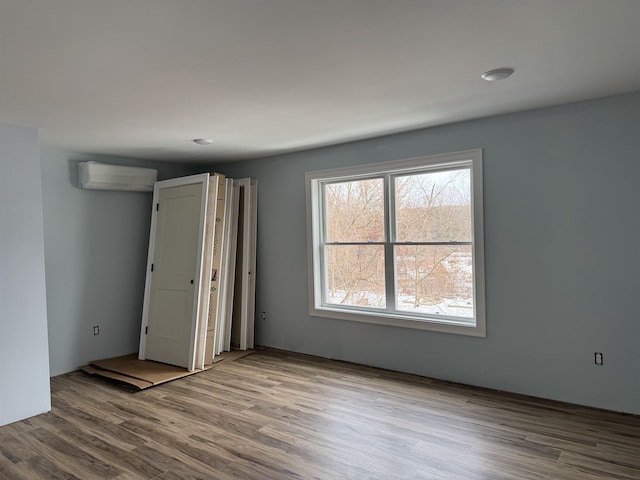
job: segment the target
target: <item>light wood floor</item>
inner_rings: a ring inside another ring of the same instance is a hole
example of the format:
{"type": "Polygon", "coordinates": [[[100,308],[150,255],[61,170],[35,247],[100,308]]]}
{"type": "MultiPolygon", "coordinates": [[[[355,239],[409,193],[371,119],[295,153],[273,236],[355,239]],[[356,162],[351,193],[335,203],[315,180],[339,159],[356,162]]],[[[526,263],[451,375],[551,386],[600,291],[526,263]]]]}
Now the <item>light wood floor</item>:
{"type": "Polygon", "coordinates": [[[53,412],[0,428],[0,479],[119,479],[222,479],[311,479],[406,480],[547,479],[640,479],[640,417],[613,413],[444,383],[424,378],[272,350],[265,350],[205,372],[137,393],[128,392],[105,381],[76,372],[52,379],[53,412]]]}

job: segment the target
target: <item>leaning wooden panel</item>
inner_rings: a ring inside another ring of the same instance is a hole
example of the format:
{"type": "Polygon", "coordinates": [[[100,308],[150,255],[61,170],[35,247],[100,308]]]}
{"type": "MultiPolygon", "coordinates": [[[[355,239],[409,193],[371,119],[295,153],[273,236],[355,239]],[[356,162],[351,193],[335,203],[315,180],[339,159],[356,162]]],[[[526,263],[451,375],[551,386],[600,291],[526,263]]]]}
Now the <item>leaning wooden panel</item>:
{"type": "Polygon", "coordinates": [[[225,335],[227,324],[226,311],[227,313],[227,297],[229,288],[227,279],[228,277],[230,240],[229,234],[231,215],[231,197],[233,190],[233,179],[226,179],[225,191],[224,210],[222,225],[221,258],[220,269],[219,273],[220,277],[220,285],[218,315],[219,325],[217,330],[221,333],[216,336],[216,342],[214,355],[220,355],[224,349],[225,335]]]}
{"type": "Polygon", "coordinates": [[[206,361],[213,360],[217,336],[219,335],[218,307],[219,303],[221,251],[222,241],[222,231],[226,185],[226,178],[222,175],[216,174],[211,180],[217,184],[217,190],[215,198],[216,212],[213,233],[213,248],[211,270],[208,295],[209,301],[207,320],[207,332],[205,350],[206,361]]]}
{"type": "Polygon", "coordinates": [[[210,178],[207,197],[205,221],[205,234],[203,248],[203,265],[202,272],[199,284],[200,294],[200,308],[198,314],[198,333],[196,341],[196,351],[195,368],[202,369],[207,362],[205,360],[206,356],[205,352],[206,344],[208,319],[210,300],[209,289],[210,291],[210,277],[212,269],[213,259],[215,222],[217,213],[217,206],[218,184],[215,178],[210,178]]]}
{"type": "Polygon", "coordinates": [[[236,270],[237,237],[238,231],[239,199],[239,187],[235,186],[235,182],[231,179],[227,185],[229,196],[228,200],[229,204],[229,219],[228,242],[229,248],[227,254],[228,263],[227,267],[226,284],[224,321],[225,326],[224,351],[230,351],[231,349],[233,310],[235,290],[236,270]]]}
{"type": "Polygon", "coordinates": [[[213,356],[219,355],[221,351],[218,347],[221,343],[224,336],[224,326],[223,309],[224,299],[223,295],[224,277],[224,270],[223,268],[228,248],[225,235],[226,209],[226,178],[224,178],[220,185],[220,191],[218,195],[218,202],[217,206],[218,212],[216,226],[217,252],[217,289],[215,299],[216,303],[211,308],[215,315],[215,325],[213,341],[213,356]]]}
{"type": "Polygon", "coordinates": [[[249,330],[253,324],[252,313],[252,305],[256,304],[251,300],[252,294],[252,278],[255,265],[255,248],[252,237],[253,223],[252,214],[253,204],[251,179],[245,178],[236,181],[240,194],[240,203],[238,225],[238,245],[236,275],[240,275],[236,280],[236,290],[234,302],[234,320],[236,324],[232,329],[232,343],[241,350],[245,350],[249,347],[250,335],[249,330]]]}
{"type": "Polygon", "coordinates": [[[249,222],[248,216],[250,179],[246,178],[244,179],[234,180],[234,186],[237,190],[239,199],[238,230],[237,235],[236,269],[235,288],[233,301],[232,330],[231,343],[233,347],[242,350],[247,349],[247,313],[246,302],[248,291],[248,276],[247,233],[249,222]]]}
{"type": "Polygon", "coordinates": [[[248,237],[249,237],[249,284],[248,293],[247,316],[247,348],[254,349],[255,325],[255,300],[256,278],[256,259],[257,237],[257,214],[258,204],[257,200],[258,184],[257,180],[251,180],[250,185],[250,206],[249,217],[250,217],[248,237]]]}

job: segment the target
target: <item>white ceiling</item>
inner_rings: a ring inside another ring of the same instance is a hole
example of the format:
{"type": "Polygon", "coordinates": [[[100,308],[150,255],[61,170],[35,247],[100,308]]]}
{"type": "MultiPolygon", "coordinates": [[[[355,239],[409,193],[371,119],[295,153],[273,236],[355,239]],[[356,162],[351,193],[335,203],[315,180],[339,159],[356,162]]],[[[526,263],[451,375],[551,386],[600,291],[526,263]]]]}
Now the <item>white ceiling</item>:
{"type": "Polygon", "coordinates": [[[43,142],[75,151],[162,160],[217,161],[258,157],[503,113],[640,90],[640,0],[0,0],[0,121],[40,127],[43,142]],[[515,68],[515,73],[508,81],[489,83],[479,79],[482,71],[505,66],[515,68]],[[212,137],[216,142],[205,147],[192,144],[191,138],[212,137]]]}

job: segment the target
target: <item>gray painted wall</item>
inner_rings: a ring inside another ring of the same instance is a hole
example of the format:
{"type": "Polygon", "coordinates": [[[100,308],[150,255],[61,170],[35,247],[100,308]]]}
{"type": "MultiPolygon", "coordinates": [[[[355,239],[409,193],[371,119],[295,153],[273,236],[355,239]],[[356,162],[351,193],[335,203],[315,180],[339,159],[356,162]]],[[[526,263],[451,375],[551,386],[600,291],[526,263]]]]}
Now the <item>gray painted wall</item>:
{"type": "Polygon", "coordinates": [[[128,159],[86,155],[73,155],[60,150],[42,149],[42,187],[44,206],[44,227],[51,376],[74,370],[92,360],[133,353],[138,349],[150,224],[152,193],[83,190],[78,187],[77,162],[91,160],[108,163],[157,168],[160,180],[191,174],[192,168],[156,162],[141,162],[128,159]],[[96,325],[100,327],[100,334],[94,337],[92,328],[96,325]]]}
{"type": "Polygon", "coordinates": [[[45,274],[40,163],[37,129],[0,124],[0,370],[0,426],[50,410],[49,371],[45,285],[45,274]]]}
{"type": "Polygon", "coordinates": [[[266,311],[266,322],[257,315],[256,339],[259,344],[481,386],[640,414],[640,316],[638,312],[638,286],[640,230],[640,93],[496,117],[254,161],[216,165],[212,168],[235,178],[250,176],[259,180],[257,312],[266,311]],[[457,151],[481,147],[484,152],[484,195],[487,322],[488,338],[476,338],[312,317],[308,316],[306,222],[304,172],[457,151]],[[604,353],[604,366],[594,366],[595,351],[604,353]]]}

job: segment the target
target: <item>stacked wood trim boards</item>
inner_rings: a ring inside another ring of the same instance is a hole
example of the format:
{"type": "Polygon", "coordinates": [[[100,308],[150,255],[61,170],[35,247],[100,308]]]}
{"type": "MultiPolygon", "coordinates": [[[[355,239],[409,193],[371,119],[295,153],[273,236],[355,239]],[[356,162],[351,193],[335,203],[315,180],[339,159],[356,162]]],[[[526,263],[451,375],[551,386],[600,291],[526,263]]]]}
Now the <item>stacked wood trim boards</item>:
{"type": "Polygon", "coordinates": [[[254,344],[255,284],[257,209],[257,181],[249,179],[233,180],[219,174],[202,174],[155,183],[139,355],[140,360],[148,359],[183,367],[189,370],[202,369],[224,351],[252,349],[254,344]],[[160,201],[165,197],[172,201],[160,201]]]}

